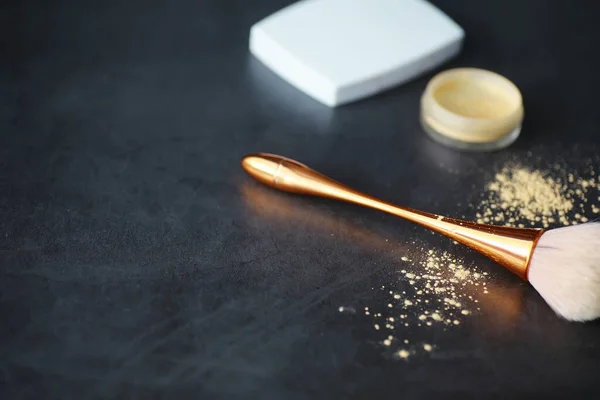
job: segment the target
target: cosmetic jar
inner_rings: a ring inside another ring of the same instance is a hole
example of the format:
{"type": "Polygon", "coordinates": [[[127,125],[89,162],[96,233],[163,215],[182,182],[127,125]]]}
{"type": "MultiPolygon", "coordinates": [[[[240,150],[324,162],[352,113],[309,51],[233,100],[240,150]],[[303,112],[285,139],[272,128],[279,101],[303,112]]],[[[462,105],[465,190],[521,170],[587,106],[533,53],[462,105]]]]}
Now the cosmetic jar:
{"type": "Polygon", "coordinates": [[[434,76],[429,82],[421,98],[421,123],[426,133],[433,139],[447,146],[463,150],[480,151],[489,151],[502,149],[510,145],[519,137],[524,113],[521,93],[515,84],[506,78],[492,71],[474,68],[459,68],[444,71],[434,76]]]}

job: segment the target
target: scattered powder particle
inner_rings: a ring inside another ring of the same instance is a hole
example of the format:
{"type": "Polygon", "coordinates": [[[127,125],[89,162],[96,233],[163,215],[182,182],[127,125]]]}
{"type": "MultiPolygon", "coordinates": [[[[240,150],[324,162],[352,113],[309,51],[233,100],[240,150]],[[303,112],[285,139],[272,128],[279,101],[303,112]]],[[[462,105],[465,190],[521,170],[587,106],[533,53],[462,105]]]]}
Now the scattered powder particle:
{"type": "Polygon", "coordinates": [[[461,313],[464,315],[469,315],[470,313],[470,311],[469,311],[465,309],[466,310],[462,310],[461,313]]]}
{"type": "Polygon", "coordinates": [[[340,306],[338,310],[340,311],[338,312],[344,312],[344,307],[342,307],[340,306]]]}
{"type": "Polygon", "coordinates": [[[437,313],[433,313],[431,317],[436,321],[442,321],[442,317],[438,314],[437,313]]]}
{"type": "Polygon", "coordinates": [[[469,274],[469,272],[465,270],[461,269],[459,269],[459,270],[455,272],[454,276],[459,279],[463,280],[466,279],[469,274]]]}
{"type": "Polygon", "coordinates": [[[405,276],[410,279],[414,279],[415,278],[415,274],[411,273],[406,273],[405,276]]]}
{"type": "Polygon", "coordinates": [[[400,260],[407,262],[405,261],[409,261],[409,260],[406,256],[404,256],[400,258],[402,259],[400,260]]]}
{"type": "Polygon", "coordinates": [[[405,306],[408,306],[413,305],[413,302],[409,300],[405,300],[404,302],[405,306]]]}
{"type": "Polygon", "coordinates": [[[403,349],[399,351],[398,354],[399,357],[405,359],[409,357],[410,353],[406,350],[403,349]]]}
{"type": "Polygon", "coordinates": [[[390,308],[391,308],[394,306],[390,303],[389,302],[387,306],[390,308]]]}
{"type": "Polygon", "coordinates": [[[405,344],[408,344],[409,342],[408,338],[407,340],[406,338],[404,341],[405,344]]]}
{"type": "Polygon", "coordinates": [[[390,346],[391,344],[391,340],[389,339],[385,339],[383,342],[384,345],[386,346],[390,346]]]}
{"type": "Polygon", "coordinates": [[[390,317],[387,319],[391,322],[394,322],[396,320],[392,317],[390,317]]]}
{"type": "Polygon", "coordinates": [[[456,325],[460,324],[460,321],[456,320],[453,321],[454,325],[456,325]]]}
{"type": "Polygon", "coordinates": [[[417,318],[420,320],[425,320],[427,318],[426,315],[421,315],[417,318]]]}
{"type": "Polygon", "coordinates": [[[374,327],[377,331],[378,330],[380,329],[380,326],[377,324],[375,324],[374,327]]]}
{"type": "Polygon", "coordinates": [[[429,320],[426,324],[427,326],[431,326],[432,324],[429,320]]]}
{"type": "Polygon", "coordinates": [[[397,294],[393,296],[395,300],[396,299],[400,299],[401,297],[401,296],[397,294]]]}
{"type": "Polygon", "coordinates": [[[423,344],[423,347],[425,351],[430,352],[432,350],[432,346],[429,344],[423,344]]]}

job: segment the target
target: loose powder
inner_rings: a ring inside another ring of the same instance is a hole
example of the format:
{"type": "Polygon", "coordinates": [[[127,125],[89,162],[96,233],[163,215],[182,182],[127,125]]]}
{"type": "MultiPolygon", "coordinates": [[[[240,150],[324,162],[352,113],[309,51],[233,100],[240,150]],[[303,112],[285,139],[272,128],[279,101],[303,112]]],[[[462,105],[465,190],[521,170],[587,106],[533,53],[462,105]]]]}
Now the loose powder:
{"type": "Polygon", "coordinates": [[[370,319],[374,327],[382,336],[380,342],[384,348],[390,349],[402,358],[407,358],[411,353],[425,350],[428,354],[434,348],[429,342],[418,343],[422,340],[433,339],[436,326],[446,330],[456,328],[463,319],[471,315],[473,310],[478,311],[477,296],[482,295],[486,287],[487,274],[479,270],[474,266],[466,264],[464,260],[447,252],[415,246],[417,252],[399,273],[399,286],[402,290],[393,290],[395,284],[383,285],[373,290],[381,291],[385,299],[383,307],[374,305],[364,306],[364,316],[370,319]],[[413,342],[412,349],[393,349],[401,343],[408,344],[413,342]],[[405,327],[411,327],[409,332],[405,327]]]}
{"type": "Polygon", "coordinates": [[[479,203],[471,206],[476,209],[476,222],[498,225],[521,227],[536,227],[547,228],[571,225],[590,221],[586,215],[600,214],[600,208],[596,202],[598,197],[599,182],[593,170],[589,171],[588,176],[584,177],[567,172],[559,165],[555,165],[552,169],[546,171],[533,169],[513,163],[502,168],[486,186],[479,203]]]}

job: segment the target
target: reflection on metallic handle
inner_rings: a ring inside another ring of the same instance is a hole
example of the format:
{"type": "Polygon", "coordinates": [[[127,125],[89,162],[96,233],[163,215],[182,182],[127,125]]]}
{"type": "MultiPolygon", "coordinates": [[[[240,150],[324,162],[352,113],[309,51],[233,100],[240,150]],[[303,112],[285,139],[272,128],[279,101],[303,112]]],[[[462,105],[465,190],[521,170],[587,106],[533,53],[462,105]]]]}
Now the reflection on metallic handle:
{"type": "Polygon", "coordinates": [[[481,224],[449,218],[404,207],[397,206],[374,198],[350,188],[325,176],[298,162],[278,155],[262,153],[245,156],[242,160],[242,166],[248,174],[265,184],[280,190],[294,193],[324,197],[345,201],[386,212],[421,225],[463,244],[489,257],[523,279],[527,281],[527,272],[531,254],[539,238],[544,231],[539,229],[517,228],[481,224]]]}

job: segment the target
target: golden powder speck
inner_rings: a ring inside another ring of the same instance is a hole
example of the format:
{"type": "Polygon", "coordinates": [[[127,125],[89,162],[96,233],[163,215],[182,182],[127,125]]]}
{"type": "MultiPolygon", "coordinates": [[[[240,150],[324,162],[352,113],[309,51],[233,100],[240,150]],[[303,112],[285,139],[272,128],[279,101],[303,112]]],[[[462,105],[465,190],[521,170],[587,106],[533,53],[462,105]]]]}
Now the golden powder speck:
{"type": "Polygon", "coordinates": [[[403,349],[398,352],[398,356],[403,359],[405,359],[409,357],[410,353],[406,350],[403,349]]]}
{"type": "Polygon", "coordinates": [[[432,346],[429,344],[423,344],[423,347],[425,351],[430,352],[432,350],[432,346]]]}
{"type": "Polygon", "coordinates": [[[390,346],[392,342],[391,341],[390,339],[385,339],[383,342],[384,345],[386,346],[390,346]]]}
{"type": "Polygon", "coordinates": [[[461,269],[455,272],[455,277],[462,280],[466,279],[469,274],[469,272],[465,270],[461,269]]]}

